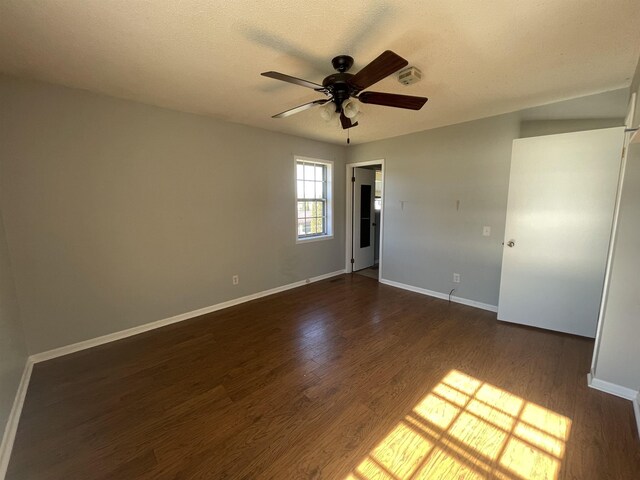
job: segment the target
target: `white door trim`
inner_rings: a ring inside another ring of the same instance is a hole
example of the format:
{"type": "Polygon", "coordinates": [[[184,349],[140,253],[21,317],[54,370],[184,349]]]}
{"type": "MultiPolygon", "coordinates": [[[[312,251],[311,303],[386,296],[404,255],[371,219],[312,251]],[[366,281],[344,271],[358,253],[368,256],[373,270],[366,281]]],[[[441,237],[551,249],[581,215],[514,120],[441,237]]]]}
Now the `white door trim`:
{"type": "Polygon", "coordinates": [[[345,273],[352,273],[353,269],[351,262],[353,242],[353,232],[352,228],[353,216],[352,211],[353,203],[351,178],[353,177],[353,168],[374,165],[381,165],[382,169],[382,202],[380,214],[380,244],[379,259],[378,282],[382,278],[383,266],[383,249],[384,227],[385,194],[386,172],[384,159],[350,163],[346,163],[346,172],[345,203],[346,207],[345,222],[345,273]]]}

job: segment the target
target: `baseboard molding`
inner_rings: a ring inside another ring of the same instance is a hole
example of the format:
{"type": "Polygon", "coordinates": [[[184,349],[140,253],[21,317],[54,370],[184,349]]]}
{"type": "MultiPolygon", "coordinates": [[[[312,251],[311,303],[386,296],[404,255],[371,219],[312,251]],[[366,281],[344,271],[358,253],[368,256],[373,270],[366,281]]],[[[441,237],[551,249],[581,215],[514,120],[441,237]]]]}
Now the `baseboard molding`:
{"type": "Polygon", "coordinates": [[[639,393],[638,391],[602,380],[594,377],[592,373],[587,374],[588,386],[594,389],[610,394],[629,400],[630,400],[636,404],[639,393]]]}
{"type": "Polygon", "coordinates": [[[9,416],[4,432],[0,446],[0,480],[5,478],[17,430],[20,417],[23,407],[33,367],[33,363],[29,357],[25,364],[23,372],[9,416]]]}
{"type": "MultiPolygon", "coordinates": [[[[397,282],[382,278],[380,279],[380,283],[429,296],[445,300],[449,300],[449,295],[442,293],[421,288],[397,282]]],[[[456,303],[474,307],[493,312],[497,312],[498,308],[497,306],[484,303],[455,296],[451,296],[450,300],[456,303]]]]}
{"type": "Polygon", "coordinates": [[[238,298],[178,315],[98,337],[32,355],[30,359],[33,363],[37,363],[122,339],[206,314],[264,297],[326,279],[339,275],[344,274],[345,270],[339,270],[282,286],[238,298]]]}

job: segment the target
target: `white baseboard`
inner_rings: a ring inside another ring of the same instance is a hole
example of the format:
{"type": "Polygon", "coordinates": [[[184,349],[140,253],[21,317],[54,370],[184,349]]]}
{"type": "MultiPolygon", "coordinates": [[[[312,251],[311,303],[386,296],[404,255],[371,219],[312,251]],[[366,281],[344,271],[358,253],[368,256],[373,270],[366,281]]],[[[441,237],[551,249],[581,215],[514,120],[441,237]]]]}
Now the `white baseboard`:
{"type": "Polygon", "coordinates": [[[234,306],[243,303],[319,281],[339,275],[343,274],[345,270],[339,270],[282,286],[234,299],[211,306],[199,309],[142,325],[58,348],[31,355],[30,359],[33,363],[37,363],[69,354],[132,336],[168,325],[234,306]]]}
{"type": "Polygon", "coordinates": [[[6,474],[13,445],[26,395],[33,366],[33,363],[29,357],[25,364],[21,380],[19,384],[13,404],[9,415],[0,446],[0,479],[4,479],[6,474]]]}
{"type": "Polygon", "coordinates": [[[587,376],[589,387],[607,393],[632,401],[635,403],[639,394],[638,391],[602,380],[595,378],[591,372],[587,376]]]}
{"type": "Polygon", "coordinates": [[[632,389],[608,382],[595,378],[592,373],[587,374],[588,386],[594,389],[626,399],[632,401],[634,412],[639,438],[640,436],[640,392],[632,389]]]}
{"type": "MultiPolygon", "coordinates": [[[[449,295],[447,294],[429,290],[381,278],[379,283],[381,283],[395,287],[433,297],[445,300],[449,300],[449,295]]],[[[498,308],[497,306],[484,303],[455,296],[451,296],[451,301],[457,303],[486,310],[493,312],[497,312],[498,308]]]]}

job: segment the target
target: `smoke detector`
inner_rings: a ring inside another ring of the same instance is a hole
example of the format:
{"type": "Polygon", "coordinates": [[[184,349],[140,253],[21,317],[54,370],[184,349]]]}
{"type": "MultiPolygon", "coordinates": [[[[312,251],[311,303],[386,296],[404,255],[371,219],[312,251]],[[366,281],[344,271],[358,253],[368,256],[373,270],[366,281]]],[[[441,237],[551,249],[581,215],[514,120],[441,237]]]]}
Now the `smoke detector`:
{"type": "Polygon", "coordinates": [[[422,76],[422,72],[418,68],[413,66],[409,66],[399,71],[398,81],[405,85],[409,85],[417,82],[421,80],[422,76]]]}

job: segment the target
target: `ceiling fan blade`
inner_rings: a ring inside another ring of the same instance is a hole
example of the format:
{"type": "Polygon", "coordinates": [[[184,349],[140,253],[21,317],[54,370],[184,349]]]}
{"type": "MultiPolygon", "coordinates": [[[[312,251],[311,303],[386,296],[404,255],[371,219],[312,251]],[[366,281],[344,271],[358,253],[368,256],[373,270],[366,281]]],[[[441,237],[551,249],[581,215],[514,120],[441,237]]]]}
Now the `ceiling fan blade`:
{"type": "Polygon", "coordinates": [[[348,129],[353,127],[358,126],[358,122],[352,123],[351,119],[345,116],[345,114],[341,112],[340,117],[340,121],[343,129],[348,129]]]}
{"type": "Polygon", "coordinates": [[[319,84],[284,74],[278,72],[270,71],[261,73],[261,75],[267,77],[283,81],[297,85],[309,88],[316,90],[324,90],[323,86],[319,84]]]}
{"type": "Polygon", "coordinates": [[[420,110],[425,103],[427,102],[428,98],[415,96],[401,95],[368,91],[362,93],[357,97],[360,102],[367,104],[373,104],[392,107],[416,110],[420,110]]]}
{"type": "Polygon", "coordinates": [[[282,118],[290,116],[303,111],[311,108],[317,105],[323,105],[331,100],[329,99],[321,99],[301,105],[272,116],[272,118],[282,118]]]}
{"type": "Polygon", "coordinates": [[[359,90],[363,90],[374,84],[409,64],[408,61],[391,51],[387,50],[363,68],[349,80],[350,84],[359,90]]]}

